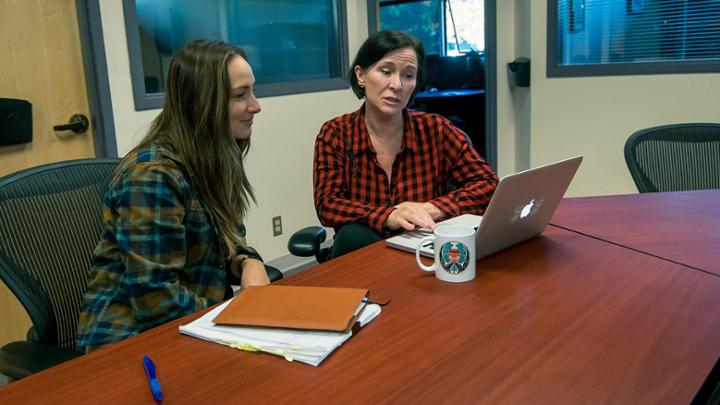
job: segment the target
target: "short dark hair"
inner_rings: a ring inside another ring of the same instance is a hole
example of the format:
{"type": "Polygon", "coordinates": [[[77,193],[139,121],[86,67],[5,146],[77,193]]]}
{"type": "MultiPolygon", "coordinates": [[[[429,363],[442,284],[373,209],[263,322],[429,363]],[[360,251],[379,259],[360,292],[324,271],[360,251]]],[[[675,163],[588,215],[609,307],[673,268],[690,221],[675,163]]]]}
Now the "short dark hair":
{"type": "Polygon", "coordinates": [[[360,100],[364,97],[364,90],[358,84],[357,78],[355,74],[355,66],[359,66],[363,69],[367,69],[389,53],[396,50],[404,48],[412,48],[415,52],[418,60],[417,83],[410,100],[424,83],[425,65],[425,51],[421,43],[413,36],[404,32],[398,31],[384,30],[386,31],[380,31],[372,35],[362,44],[350,68],[347,78],[353,91],[360,100]]]}

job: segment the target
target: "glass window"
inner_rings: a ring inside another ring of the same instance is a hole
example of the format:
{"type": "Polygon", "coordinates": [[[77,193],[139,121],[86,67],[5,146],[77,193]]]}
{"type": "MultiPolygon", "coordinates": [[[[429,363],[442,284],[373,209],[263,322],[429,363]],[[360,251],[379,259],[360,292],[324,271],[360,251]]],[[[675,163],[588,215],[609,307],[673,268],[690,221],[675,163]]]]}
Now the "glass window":
{"type": "Polygon", "coordinates": [[[720,0],[550,0],[548,11],[549,44],[548,49],[548,76],[565,76],[617,74],[668,73],[720,71],[720,0]]]}
{"type": "Polygon", "coordinates": [[[447,0],[445,9],[446,11],[446,54],[449,56],[455,56],[472,52],[484,52],[485,48],[484,27],[484,0],[447,0]]]}
{"type": "Polygon", "coordinates": [[[347,87],[342,79],[347,63],[347,52],[344,1],[326,0],[124,0],[133,81],[137,109],[161,107],[167,71],[172,54],[187,42],[196,39],[218,39],[242,47],[247,54],[257,82],[258,96],[265,96],[335,89],[347,87]]]}
{"type": "Polygon", "coordinates": [[[399,1],[380,1],[380,30],[397,30],[406,32],[417,38],[423,45],[427,54],[440,54],[443,49],[442,23],[441,0],[399,1]],[[407,17],[412,15],[412,19],[407,17]]]}
{"type": "Polygon", "coordinates": [[[424,45],[427,55],[455,56],[471,52],[484,52],[484,0],[382,0],[379,5],[381,30],[391,29],[407,32],[416,37],[424,45]]]}

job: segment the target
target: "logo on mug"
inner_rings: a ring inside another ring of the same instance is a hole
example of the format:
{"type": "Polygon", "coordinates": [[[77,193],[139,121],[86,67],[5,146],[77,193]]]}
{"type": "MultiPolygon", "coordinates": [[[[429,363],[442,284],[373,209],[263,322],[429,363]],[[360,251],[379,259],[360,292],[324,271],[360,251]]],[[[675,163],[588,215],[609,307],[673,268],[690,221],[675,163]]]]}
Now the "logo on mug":
{"type": "Polygon", "coordinates": [[[451,274],[459,274],[467,268],[469,263],[469,254],[468,249],[463,243],[452,241],[442,245],[439,257],[442,268],[451,274]]]}

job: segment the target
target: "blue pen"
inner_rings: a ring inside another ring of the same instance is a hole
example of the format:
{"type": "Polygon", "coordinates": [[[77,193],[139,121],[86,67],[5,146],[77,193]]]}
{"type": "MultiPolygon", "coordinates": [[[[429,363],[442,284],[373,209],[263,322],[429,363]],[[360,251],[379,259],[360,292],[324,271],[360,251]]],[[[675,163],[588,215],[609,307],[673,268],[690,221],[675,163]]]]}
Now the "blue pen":
{"type": "Polygon", "coordinates": [[[148,381],[151,393],[155,401],[160,402],[163,400],[163,395],[161,387],[156,375],[155,365],[151,359],[147,356],[143,354],[143,364],[148,381]]]}

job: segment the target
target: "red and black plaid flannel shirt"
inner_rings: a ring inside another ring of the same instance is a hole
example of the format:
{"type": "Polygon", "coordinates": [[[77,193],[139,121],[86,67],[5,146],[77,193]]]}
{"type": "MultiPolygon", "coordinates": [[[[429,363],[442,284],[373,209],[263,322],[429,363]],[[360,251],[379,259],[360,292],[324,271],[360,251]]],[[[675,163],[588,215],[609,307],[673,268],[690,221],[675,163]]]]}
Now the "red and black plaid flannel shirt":
{"type": "Polygon", "coordinates": [[[467,137],[448,120],[440,115],[404,110],[404,141],[394,163],[390,182],[378,162],[365,125],[363,105],[358,111],[338,117],[325,123],[316,139],[313,172],[315,209],[322,224],[337,229],[348,223],[362,223],[386,237],[393,233],[383,226],[395,206],[403,202],[432,202],[450,218],[464,213],[483,214],[497,185],[498,179],[496,175],[471,145],[467,137]],[[448,192],[448,182],[458,188],[448,192]]]}

